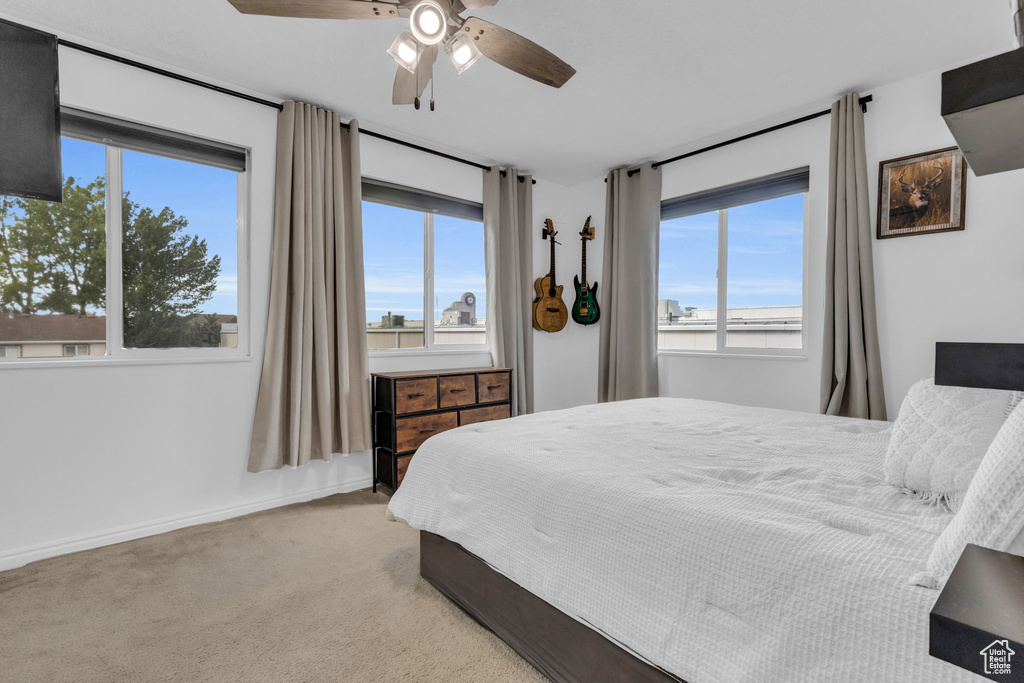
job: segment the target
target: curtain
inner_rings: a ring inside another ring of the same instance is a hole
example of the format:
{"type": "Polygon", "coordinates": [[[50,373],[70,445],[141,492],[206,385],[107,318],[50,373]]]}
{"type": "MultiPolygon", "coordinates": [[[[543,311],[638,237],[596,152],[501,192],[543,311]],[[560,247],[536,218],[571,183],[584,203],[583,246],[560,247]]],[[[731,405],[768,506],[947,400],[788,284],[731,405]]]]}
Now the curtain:
{"type": "Polygon", "coordinates": [[[534,408],[532,379],[533,367],[532,290],[532,175],[520,177],[516,169],[508,169],[503,176],[500,168],[496,166],[483,172],[483,184],[487,294],[487,333],[489,348],[495,367],[512,367],[515,386],[513,402],[513,415],[532,413],[534,408]]]}
{"type": "Polygon", "coordinates": [[[658,396],[657,343],[657,319],[658,262],[662,173],[647,163],[631,175],[628,169],[613,170],[608,176],[602,283],[605,293],[600,330],[599,375],[599,401],[604,402],[658,396]]]}
{"type": "Polygon", "coordinates": [[[357,122],[352,120],[350,130],[341,129],[339,115],[307,105],[287,101],[279,116],[272,275],[265,355],[251,441],[248,470],[253,472],[306,464],[312,459],[330,460],[333,453],[369,450],[371,446],[368,357],[365,333],[360,166],[357,122]]]}
{"type": "Polygon", "coordinates": [[[887,418],[883,387],[876,315],[871,226],[864,131],[864,119],[857,92],[843,97],[833,105],[832,112],[827,237],[826,282],[821,412],[826,414],[883,420],[887,418]]]}

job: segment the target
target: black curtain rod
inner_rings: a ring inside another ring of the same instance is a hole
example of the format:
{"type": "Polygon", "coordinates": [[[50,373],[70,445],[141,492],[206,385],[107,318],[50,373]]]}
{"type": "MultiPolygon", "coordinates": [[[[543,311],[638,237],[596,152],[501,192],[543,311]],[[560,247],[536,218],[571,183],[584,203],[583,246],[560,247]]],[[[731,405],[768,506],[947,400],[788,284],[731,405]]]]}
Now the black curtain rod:
{"type": "MultiPolygon", "coordinates": [[[[727,146],[793,126],[822,117],[830,115],[832,108],[811,114],[786,122],[747,134],[722,142],[664,160],[652,163],[651,167],[655,169],[663,166],[727,146]]],[[[858,99],[863,112],[867,113],[867,104],[873,101],[873,95],[868,95],[858,99]]],[[[628,176],[631,177],[642,170],[638,168],[627,172],[628,176]]]]}
{"type": "MultiPolygon", "coordinates": [[[[58,38],[59,45],[136,68],[223,94],[279,110],[284,109],[282,104],[230,89],[121,56],[67,40],[58,38]]],[[[360,128],[361,133],[396,144],[484,170],[491,170],[488,166],[369,130],[364,128],[360,128]]],[[[342,123],[342,127],[349,129],[349,123],[342,123]]]]}

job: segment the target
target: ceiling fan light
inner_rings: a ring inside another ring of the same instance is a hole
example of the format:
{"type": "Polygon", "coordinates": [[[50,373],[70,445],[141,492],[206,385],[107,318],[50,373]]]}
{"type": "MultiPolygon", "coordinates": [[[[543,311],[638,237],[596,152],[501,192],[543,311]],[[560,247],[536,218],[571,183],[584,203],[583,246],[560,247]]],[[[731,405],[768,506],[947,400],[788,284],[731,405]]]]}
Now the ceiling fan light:
{"type": "Polygon", "coordinates": [[[483,55],[474,43],[468,36],[461,32],[456,32],[445,44],[445,50],[458,74],[460,75],[477,61],[483,55]]]}
{"type": "Polygon", "coordinates": [[[426,45],[438,44],[444,37],[447,30],[447,21],[445,13],[441,6],[434,0],[423,0],[412,9],[410,19],[411,29],[417,40],[426,45]]]}
{"type": "Polygon", "coordinates": [[[398,64],[410,72],[415,73],[422,54],[422,46],[410,31],[404,29],[394,41],[392,45],[387,51],[398,64]]]}

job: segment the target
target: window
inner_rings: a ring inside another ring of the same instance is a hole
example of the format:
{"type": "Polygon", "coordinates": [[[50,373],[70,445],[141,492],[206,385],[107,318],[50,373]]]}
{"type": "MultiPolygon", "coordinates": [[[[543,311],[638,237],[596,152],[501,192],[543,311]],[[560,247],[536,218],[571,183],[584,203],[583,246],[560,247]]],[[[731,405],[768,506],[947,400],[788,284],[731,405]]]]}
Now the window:
{"type": "Polygon", "coordinates": [[[809,183],[809,168],[804,168],[663,202],[660,242],[658,321],[658,348],[662,350],[713,351],[757,350],[761,352],[785,354],[803,349],[803,315],[805,204],[809,183]]]}
{"type": "Polygon", "coordinates": [[[0,359],[9,358],[19,358],[21,355],[21,346],[9,345],[7,346],[0,346],[0,359]]]}
{"type": "Polygon", "coordinates": [[[247,353],[245,318],[245,268],[244,211],[246,152],[238,148],[65,108],[62,113],[63,203],[0,197],[0,342],[19,342],[22,358],[50,358],[86,356],[157,357],[217,356],[247,353]]]}
{"type": "Polygon", "coordinates": [[[64,345],[64,349],[63,356],[67,357],[86,356],[90,355],[90,348],[88,344],[79,344],[77,345],[64,345]]]}
{"type": "Polygon", "coordinates": [[[486,343],[486,285],[482,205],[377,181],[363,180],[364,260],[368,346],[370,350],[455,348],[465,346],[480,346],[486,343]]]}

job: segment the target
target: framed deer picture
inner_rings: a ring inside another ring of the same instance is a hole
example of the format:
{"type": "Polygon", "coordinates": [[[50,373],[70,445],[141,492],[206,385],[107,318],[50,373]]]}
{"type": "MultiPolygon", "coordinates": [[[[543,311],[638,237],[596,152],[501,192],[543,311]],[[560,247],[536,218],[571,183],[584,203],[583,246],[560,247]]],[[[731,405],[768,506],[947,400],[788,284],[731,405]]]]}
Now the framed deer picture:
{"type": "Polygon", "coordinates": [[[963,230],[966,206],[966,162],[961,151],[955,147],[881,162],[879,170],[879,199],[877,233],[878,239],[963,230]]]}

